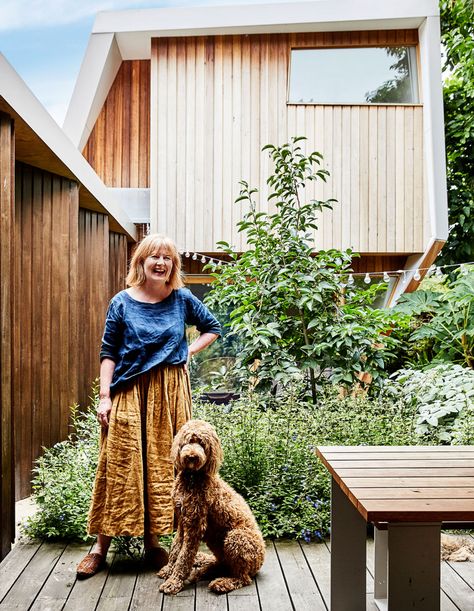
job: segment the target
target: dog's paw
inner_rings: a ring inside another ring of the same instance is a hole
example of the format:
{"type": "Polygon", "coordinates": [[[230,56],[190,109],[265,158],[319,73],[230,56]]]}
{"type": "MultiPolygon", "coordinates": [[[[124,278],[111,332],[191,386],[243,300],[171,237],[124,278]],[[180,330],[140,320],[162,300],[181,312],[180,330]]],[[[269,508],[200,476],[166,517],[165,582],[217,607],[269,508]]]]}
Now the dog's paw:
{"type": "Polygon", "coordinates": [[[169,564],[167,564],[159,570],[157,574],[159,578],[165,579],[165,580],[169,578],[172,572],[172,566],[169,564]]]}
{"type": "Polygon", "coordinates": [[[175,578],[169,578],[158,588],[161,592],[172,595],[176,594],[182,590],[184,583],[181,579],[175,578]]]}

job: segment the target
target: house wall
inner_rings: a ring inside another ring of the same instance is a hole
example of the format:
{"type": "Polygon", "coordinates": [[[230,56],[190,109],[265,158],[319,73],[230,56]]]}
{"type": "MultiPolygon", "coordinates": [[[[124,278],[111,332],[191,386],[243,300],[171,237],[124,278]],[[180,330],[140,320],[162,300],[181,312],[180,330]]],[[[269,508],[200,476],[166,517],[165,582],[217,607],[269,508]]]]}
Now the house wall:
{"type": "Polygon", "coordinates": [[[79,333],[77,349],[79,356],[79,385],[78,400],[82,405],[86,405],[91,391],[91,383],[99,376],[99,353],[106,312],[110,298],[117,292],[125,287],[125,278],[127,271],[127,242],[125,236],[109,231],[108,216],[87,210],[79,209],[79,240],[78,257],[80,274],[79,279],[79,300],[80,306],[79,333]]]}
{"type": "Polygon", "coordinates": [[[181,248],[213,252],[217,241],[226,240],[242,250],[246,247],[235,227],[242,214],[242,204],[233,204],[239,190],[238,181],[244,179],[261,190],[259,209],[268,210],[266,180],[271,170],[270,161],[260,150],[267,143],[280,144],[297,135],[307,135],[306,151],[319,150],[325,157],[324,165],[331,173],[330,179],[308,189],[308,197],[338,199],[333,212],[325,211],[317,236],[317,248],[351,248],[364,253],[409,253],[423,251],[427,229],[424,210],[423,173],[423,126],[421,105],[360,105],[356,106],[287,104],[288,63],[291,47],[324,47],[417,44],[417,30],[392,31],[243,35],[153,39],[151,66],[151,228],[173,236],[181,248]]]}
{"type": "Polygon", "coordinates": [[[66,438],[69,432],[70,408],[74,403],[87,404],[91,383],[99,374],[98,352],[108,300],[112,294],[123,287],[123,271],[126,265],[126,237],[109,232],[108,216],[79,208],[79,188],[77,182],[19,163],[16,167],[16,217],[15,238],[18,254],[15,258],[15,303],[13,319],[13,357],[14,367],[13,384],[15,428],[16,499],[30,495],[31,464],[41,453],[43,446],[49,447],[66,438]]]}
{"type": "Polygon", "coordinates": [[[106,100],[84,149],[82,153],[107,186],[114,187],[149,187],[150,83],[150,60],[127,60],[122,63],[106,100]]]}
{"type": "Polygon", "coordinates": [[[0,276],[0,440],[1,444],[0,465],[0,560],[7,554],[14,539],[15,533],[14,502],[13,400],[12,374],[13,370],[13,340],[12,327],[14,280],[13,270],[14,254],[14,126],[10,116],[0,112],[0,276]]]}

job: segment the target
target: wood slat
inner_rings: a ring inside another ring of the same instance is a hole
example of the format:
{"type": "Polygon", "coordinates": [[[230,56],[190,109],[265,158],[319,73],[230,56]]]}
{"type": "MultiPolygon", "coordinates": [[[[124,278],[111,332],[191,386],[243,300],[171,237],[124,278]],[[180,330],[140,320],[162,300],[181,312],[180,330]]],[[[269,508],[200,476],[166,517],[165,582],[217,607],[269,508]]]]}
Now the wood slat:
{"type": "Polygon", "coordinates": [[[419,468],[450,468],[474,468],[474,457],[469,458],[443,459],[438,458],[426,459],[405,459],[399,458],[386,460],[382,459],[359,460],[355,461],[351,460],[332,460],[331,463],[334,468],[338,470],[343,470],[355,468],[359,470],[362,469],[367,469],[367,476],[374,469],[379,470],[383,468],[393,468],[414,469],[419,470],[419,468]]]}
{"type": "Polygon", "coordinates": [[[0,439],[1,443],[0,466],[0,518],[1,522],[0,543],[0,560],[8,553],[15,536],[14,513],[15,492],[14,487],[14,462],[15,458],[13,433],[14,427],[14,415],[13,406],[14,392],[12,384],[14,369],[14,359],[15,334],[13,321],[15,285],[14,281],[15,259],[15,218],[14,195],[15,191],[14,162],[14,125],[12,119],[4,113],[0,113],[0,279],[0,439]]]}
{"type": "Polygon", "coordinates": [[[275,546],[282,569],[285,575],[292,603],[294,608],[300,610],[316,611],[317,610],[326,611],[326,607],[319,591],[313,579],[305,558],[300,548],[296,548],[291,542],[277,541],[275,546]]]}
{"type": "Polygon", "coordinates": [[[446,478],[439,482],[435,482],[432,478],[414,477],[385,478],[375,477],[367,477],[357,478],[347,477],[341,481],[346,487],[351,489],[356,488],[396,488],[405,487],[456,488],[461,487],[470,488],[474,487],[474,477],[460,477],[446,478]]]}
{"type": "Polygon", "coordinates": [[[262,611],[285,611],[291,607],[291,602],[285,580],[273,542],[267,540],[266,547],[266,553],[264,565],[258,574],[256,578],[260,601],[262,611]]]}
{"type": "MultiPolygon", "coordinates": [[[[389,452],[385,453],[379,452],[364,452],[356,453],[352,452],[325,453],[325,459],[332,462],[339,461],[346,461],[350,460],[353,464],[358,465],[360,461],[369,461],[388,460],[393,461],[397,460],[406,461],[426,461],[439,460],[439,452],[431,451],[427,451],[421,452],[389,452]]],[[[469,459],[473,460],[472,456],[472,452],[459,450],[449,451],[449,457],[442,460],[456,461],[459,459],[469,459]]]]}
{"type": "Polygon", "coordinates": [[[474,520],[474,500],[470,499],[418,499],[362,500],[358,499],[358,509],[368,521],[422,522],[427,521],[433,522],[449,520],[470,521],[474,520]]]}
{"type": "Polygon", "coordinates": [[[388,457],[393,453],[417,453],[421,452],[436,453],[466,452],[472,456],[472,446],[421,446],[415,446],[318,446],[316,449],[318,456],[329,454],[351,453],[352,455],[380,453],[384,454],[388,457]]]}
{"type": "Polygon", "coordinates": [[[361,500],[368,499],[428,499],[442,499],[456,498],[463,499],[474,499],[474,488],[446,488],[442,487],[430,488],[417,487],[407,488],[358,488],[354,487],[349,489],[352,494],[357,498],[361,500]]]}
{"type": "Polygon", "coordinates": [[[387,478],[393,477],[397,478],[421,477],[444,478],[448,479],[452,477],[474,477],[474,467],[461,467],[431,468],[427,467],[409,468],[391,468],[368,468],[364,469],[360,468],[348,468],[338,469],[337,473],[340,478],[374,477],[387,478]]]}

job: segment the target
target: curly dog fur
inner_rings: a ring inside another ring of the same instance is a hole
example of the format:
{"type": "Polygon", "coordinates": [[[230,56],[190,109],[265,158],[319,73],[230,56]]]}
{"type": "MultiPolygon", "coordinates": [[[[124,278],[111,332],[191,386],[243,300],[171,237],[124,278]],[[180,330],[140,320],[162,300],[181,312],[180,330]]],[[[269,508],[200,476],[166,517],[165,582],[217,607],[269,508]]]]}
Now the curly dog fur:
{"type": "Polygon", "coordinates": [[[160,591],[173,595],[181,590],[186,579],[192,582],[204,577],[219,576],[210,582],[209,589],[218,593],[228,592],[250,584],[253,577],[262,566],[265,555],[265,543],[252,513],[245,500],[219,477],[218,472],[223,456],[221,445],[215,430],[210,424],[201,420],[190,420],[182,427],[174,439],[171,454],[177,473],[172,494],[178,518],[177,532],[171,547],[168,564],[157,574],[166,580],[160,585],[160,591]],[[201,541],[205,542],[213,554],[197,553],[201,541]]]}

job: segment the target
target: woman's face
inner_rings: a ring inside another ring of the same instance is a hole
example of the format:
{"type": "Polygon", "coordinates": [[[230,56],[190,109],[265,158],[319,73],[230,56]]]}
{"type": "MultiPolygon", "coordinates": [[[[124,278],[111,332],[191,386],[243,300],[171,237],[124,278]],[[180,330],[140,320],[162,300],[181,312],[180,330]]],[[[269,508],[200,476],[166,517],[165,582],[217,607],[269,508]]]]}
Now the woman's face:
{"type": "Polygon", "coordinates": [[[145,259],[143,265],[146,282],[154,282],[165,283],[169,281],[173,266],[172,257],[170,253],[165,249],[159,249],[145,259]]]}

